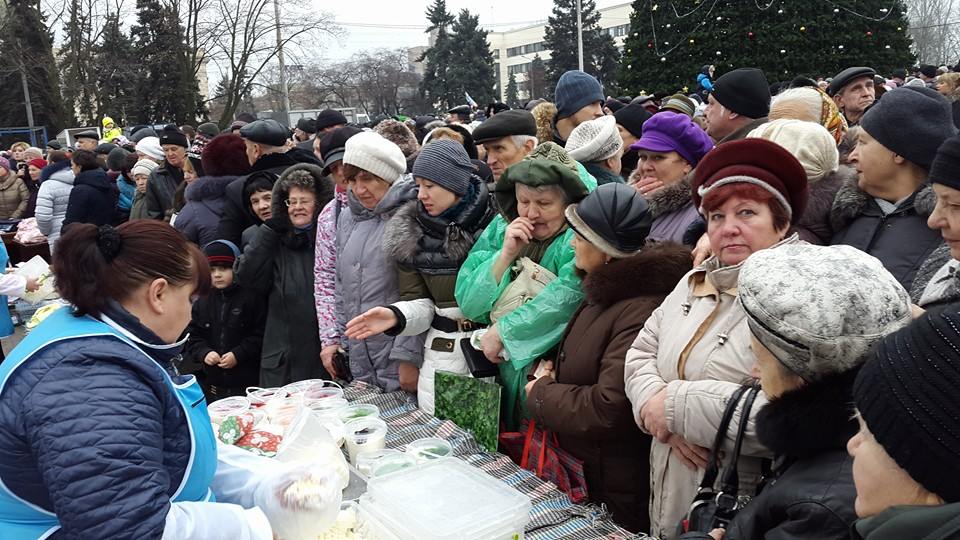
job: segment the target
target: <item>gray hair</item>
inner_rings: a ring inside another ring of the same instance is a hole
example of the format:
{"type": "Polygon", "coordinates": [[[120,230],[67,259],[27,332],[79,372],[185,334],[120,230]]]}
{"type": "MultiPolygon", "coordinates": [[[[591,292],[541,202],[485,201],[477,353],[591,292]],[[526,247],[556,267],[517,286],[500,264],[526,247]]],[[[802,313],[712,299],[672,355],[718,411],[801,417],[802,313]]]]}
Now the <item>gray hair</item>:
{"type": "Polygon", "coordinates": [[[527,141],[532,141],[534,144],[534,148],[538,143],[537,137],[528,135],[511,135],[510,138],[513,143],[518,149],[523,147],[527,141]]]}

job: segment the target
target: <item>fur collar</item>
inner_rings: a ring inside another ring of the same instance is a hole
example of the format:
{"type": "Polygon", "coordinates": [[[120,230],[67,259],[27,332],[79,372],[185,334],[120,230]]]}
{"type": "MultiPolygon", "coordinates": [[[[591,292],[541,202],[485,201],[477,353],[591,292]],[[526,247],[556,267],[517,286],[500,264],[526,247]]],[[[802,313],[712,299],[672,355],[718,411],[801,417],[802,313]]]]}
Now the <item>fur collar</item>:
{"type": "Polygon", "coordinates": [[[692,266],[692,259],[689,249],[676,243],[654,243],[650,242],[638,255],[623,259],[615,259],[588,274],[581,284],[588,301],[605,307],[620,301],[648,295],[665,295],[671,292],[692,266]]]}
{"type": "Polygon", "coordinates": [[[647,199],[652,217],[655,219],[659,217],[681,209],[691,203],[691,181],[693,173],[692,171],[682,178],[678,183],[668,186],[648,195],[647,199]]]}
{"type": "MultiPolygon", "coordinates": [[[[843,229],[863,213],[871,203],[876,204],[871,196],[859,188],[857,175],[853,174],[845,180],[838,191],[831,208],[830,219],[833,230],[838,231],[843,229]]],[[[920,217],[925,219],[929,217],[936,204],[936,196],[929,182],[924,182],[917,191],[901,204],[896,213],[912,207],[920,217]]]]}
{"type": "Polygon", "coordinates": [[[188,201],[197,201],[220,198],[224,196],[227,185],[237,179],[237,176],[207,176],[198,178],[185,188],[185,199],[188,201]]]}
{"type": "Polygon", "coordinates": [[[858,370],[854,369],[845,373],[833,375],[784,394],[778,398],[770,401],[757,414],[756,428],[758,440],[778,456],[788,456],[792,458],[804,458],[829,450],[842,450],[848,441],[858,430],[857,422],[852,417],[852,387],[858,370]]]}

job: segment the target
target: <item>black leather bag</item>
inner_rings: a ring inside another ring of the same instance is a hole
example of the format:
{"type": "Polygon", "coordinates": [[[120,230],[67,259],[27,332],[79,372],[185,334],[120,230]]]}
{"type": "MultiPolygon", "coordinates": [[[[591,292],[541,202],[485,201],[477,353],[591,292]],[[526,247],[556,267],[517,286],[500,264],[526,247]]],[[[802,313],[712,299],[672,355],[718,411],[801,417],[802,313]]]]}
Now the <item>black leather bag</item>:
{"type": "Polygon", "coordinates": [[[482,350],[478,350],[471,345],[469,338],[460,339],[460,346],[471,374],[475,378],[482,378],[496,376],[499,372],[499,368],[493,363],[488,360],[482,350]]]}
{"type": "Polygon", "coordinates": [[[708,465],[699,488],[686,517],[678,526],[678,535],[689,532],[699,532],[708,533],[716,528],[725,528],[748,500],[739,495],[739,478],[737,465],[752,406],[759,391],[758,386],[741,386],[733,395],[728,402],[720,423],[710,454],[708,465]],[[719,453],[737,406],[744,394],[746,395],[729,467],[724,471],[720,491],[715,490],[714,485],[719,473],[719,453]]]}

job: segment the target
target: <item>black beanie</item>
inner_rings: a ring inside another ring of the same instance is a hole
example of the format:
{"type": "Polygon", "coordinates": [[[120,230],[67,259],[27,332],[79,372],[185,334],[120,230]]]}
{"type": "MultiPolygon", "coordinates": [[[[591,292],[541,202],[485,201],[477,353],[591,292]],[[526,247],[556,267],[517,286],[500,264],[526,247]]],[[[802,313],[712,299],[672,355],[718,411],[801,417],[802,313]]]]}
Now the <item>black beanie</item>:
{"type": "Polygon", "coordinates": [[[177,145],[185,148],[189,148],[189,143],[185,134],[179,130],[176,126],[171,124],[164,127],[159,136],[160,145],[177,145]]]}
{"type": "Polygon", "coordinates": [[[960,314],[953,310],[927,312],[908,326],[885,337],[862,368],[856,380],[853,391],[855,405],[871,433],[888,454],[917,482],[949,503],[960,501],[960,402],[956,395],[960,382],[960,314]]]}
{"type": "Polygon", "coordinates": [[[928,171],[938,148],[948,138],[956,135],[957,130],[953,123],[950,102],[936,91],[925,87],[904,86],[887,92],[864,114],[860,125],[868,134],[889,150],[928,171]]]}
{"type": "Polygon", "coordinates": [[[729,110],[740,115],[753,119],[765,117],[769,114],[769,109],[771,97],[769,83],[761,70],[754,68],[739,68],[724,74],[715,81],[712,94],[715,100],[729,110]]]}
{"type": "Polygon", "coordinates": [[[632,104],[615,111],[614,115],[616,122],[637,138],[642,137],[642,126],[652,115],[646,108],[639,104],[632,104]]]}
{"type": "Polygon", "coordinates": [[[960,190],[960,136],[955,136],[948,139],[942,144],[938,150],[930,168],[929,179],[931,183],[937,183],[955,189],[960,190]]]}
{"type": "Polygon", "coordinates": [[[235,261],[239,256],[239,250],[234,243],[225,240],[215,240],[203,246],[203,254],[208,258],[208,263],[212,266],[223,266],[232,267],[235,261]]]}

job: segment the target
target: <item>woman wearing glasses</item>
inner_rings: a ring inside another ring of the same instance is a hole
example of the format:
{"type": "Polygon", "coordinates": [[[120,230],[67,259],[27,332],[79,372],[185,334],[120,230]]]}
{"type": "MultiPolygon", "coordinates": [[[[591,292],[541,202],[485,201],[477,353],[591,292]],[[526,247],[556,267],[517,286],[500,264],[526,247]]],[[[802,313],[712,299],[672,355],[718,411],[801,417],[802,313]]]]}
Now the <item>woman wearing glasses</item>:
{"type": "Polygon", "coordinates": [[[264,387],[275,387],[301,380],[328,377],[321,363],[317,321],[313,298],[315,226],[319,212],[333,197],[333,183],[324,177],[319,167],[306,164],[298,164],[286,170],[272,187],[272,214],[257,231],[237,262],[236,271],[237,279],[247,287],[253,288],[268,299],[268,310],[263,342],[260,382],[264,387]]]}

